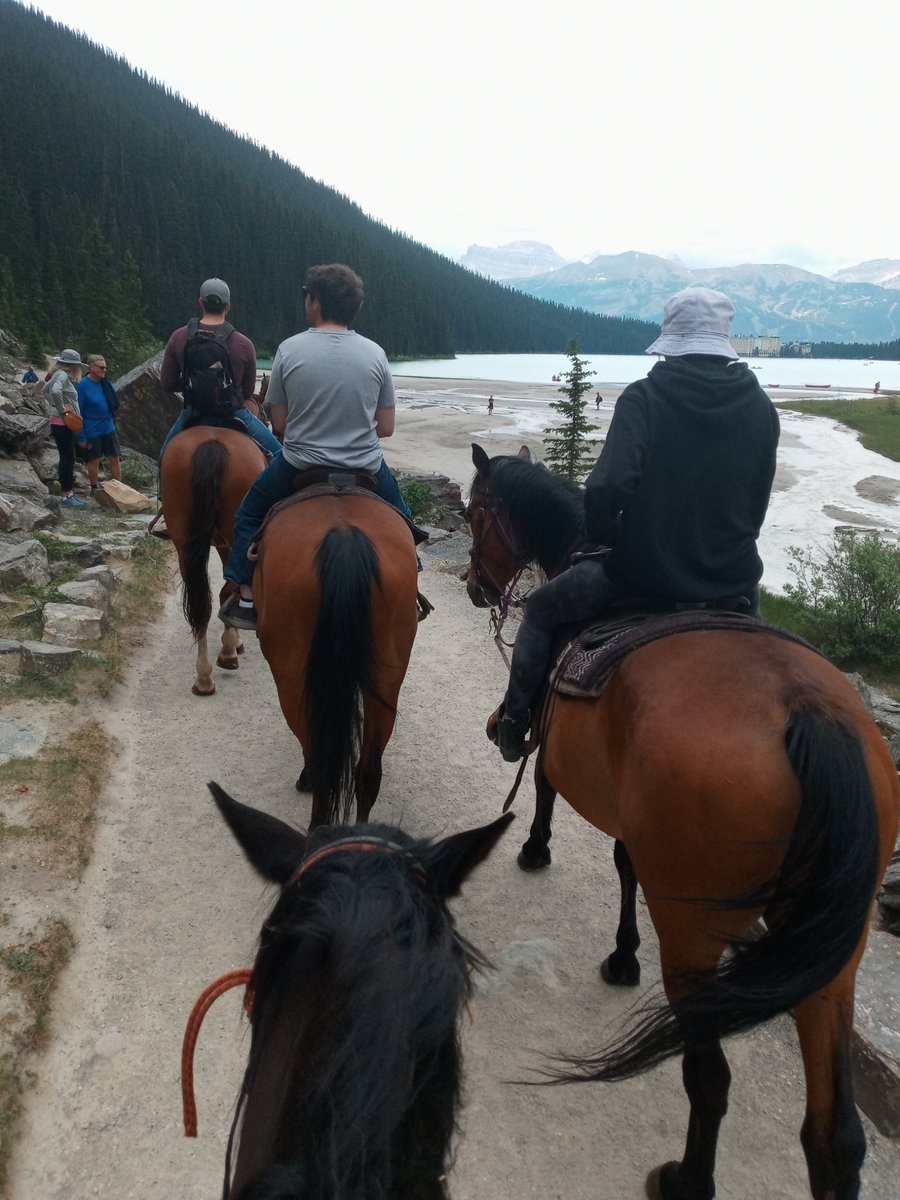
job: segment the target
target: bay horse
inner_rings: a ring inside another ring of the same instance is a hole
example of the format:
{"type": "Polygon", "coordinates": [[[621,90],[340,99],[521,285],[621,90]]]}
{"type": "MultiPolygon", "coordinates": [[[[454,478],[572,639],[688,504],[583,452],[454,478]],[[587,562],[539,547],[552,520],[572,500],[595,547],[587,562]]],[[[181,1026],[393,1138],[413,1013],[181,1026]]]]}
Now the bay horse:
{"type": "Polygon", "coordinates": [[[355,796],[357,821],[366,821],[380,791],[383,755],[394,728],[398,696],[407,670],[418,622],[417,597],[418,567],[411,531],[398,511],[376,496],[352,487],[313,490],[273,509],[259,540],[253,586],[260,646],[273,674],[285,720],[301,744],[305,765],[296,787],[313,791],[310,828],[347,822],[355,796]]]}
{"type": "MultiPolygon", "coordinates": [[[[720,1039],[794,1009],[806,1077],[807,1103],[801,1136],[814,1200],[856,1200],[866,1139],[853,1100],[850,1060],[856,970],[865,947],[872,902],[897,836],[900,795],[897,771],[878,729],[845,676],[811,649],[755,621],[755,630],[677,632],[627,655],[599,697],[581,698],[552,692],[541,722],[535,818],[518,862],[527,870],[549,865],[552,810],[557,791],[592,825],[613,837],[622,899],[615,948],[600,969],[609,985],[635,985],[640,981],[635,895],[640,883],[658,939],[666,1004],[644,1016],[625,1040],[554,1075],[559,1082],[624,1079],[680,1052],[691,1117],[683,1159],[653,1169],[646,1184],[652,1200],[707,1200],[715,1194],[714,1167],[719,1127],[726,1111],[730,1074],[720,1039]]],[[[466,589],[476,606],[495,605],[521,568],[534,560],[550,578],[564,569],[584,539],[582,490],[521,457],[494,457],[473,445],[474,476],[468,512],[474,542],[466,589]]]]}
{"type": "MultiPolygon", "coordinates": [[[[196,677],[191,690],[195,696],[210,696],[216,692],[207,645],[207,632],[212,613],[212,599],[208,568],[209,550],[214,547],[224,564],[230,552],[235,513],[246,492],[266,464],[266,455],[248,434],[231,429],[208,426],[193,426],[176,435],[166,448],[160,468],[161,502],[167,529],[176,549],[182,581],[182,607],[197,648],[196,677]]],[[[244,648],[239,630],[225,626],[217,666],[235,671],[244,648]]],[[[226,583],[221,592],[220,601],[234,588],[226,583]]]]}
{"type": "Polygon", "coordinates": [[[458,933],[447,905],[474,868],[489,855],[512,816],[435,842],[416,840],[398,829],[382,825],[319,829],[308,837],[271,816],[235,801],[216,784],[209,784],[217,805],[255,871],[282,890],[263,926],[248,989],[252,1034],[249,1055],[229,1144],[223,1200],[372,1200],[444,1200],[448,1195],[445,1175],[460,1093],[459,1011],[470,995],[470,971],[484,965],[484,958],[458,933]],[[233,1140],[240,1124],[240,1140],[232,1165],[233,1140]]]}

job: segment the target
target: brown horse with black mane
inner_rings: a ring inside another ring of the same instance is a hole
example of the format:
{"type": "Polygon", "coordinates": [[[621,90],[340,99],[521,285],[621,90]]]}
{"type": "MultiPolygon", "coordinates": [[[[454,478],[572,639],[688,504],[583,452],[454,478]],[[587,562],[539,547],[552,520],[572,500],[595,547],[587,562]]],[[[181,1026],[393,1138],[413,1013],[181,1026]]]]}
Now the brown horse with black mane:
{"type": "Polygon", "coordinates": [[[314,794],[309,828],[346,822],[355,796],[357,821],[366,821],[379,793],[382,775],[382,757],[395,725],[397,702],[417,630],[417,559],[409,525],[396,509],[372,494],[352,486],[310,489],[274,508],[262,531],[253,583],[260,646],[273,674],[285,720],[302,745],[305,766],[297,786],[314,794]]]}
{"type": "MultiPolygon", "coordinates": [[[[197,647],[196,678],[191,691],[200,697],[216,693],[207,646],[207,630],[213,609],[208,567],[209,550],[214,546],[224,565],[230,551],[235,513],[246,492],[266,464],[265,454],[245,431],[197,425],[178,434],[166,447],[161,466],[162,507],[168,533],[176,547],[183,584],[182,607],[197,647]]],[[[244,649],[239,631],[225,626],[217,665],[230,671],[239,668],[238,656],[244,649]]],[[[234,588],[227,583],[221,592],[220,601],[234,588]]]]}
{"type": "MultiPolygon", "coordinates": [[[[711,1200],[719,1126],[726,1112],[730,1075],[720,1039],[794,1009],[806,1076],[807,1108],[801,1135],[814,1200],[857,1200],[866,1138],[854,1105],[850,1065],[856,971],[866,943],[871,906],[897,837],[900,794],[897,771],[879,730],[843,674],[812,650],[747,617],[744,628],[695,630],[666,635],[627,655],[599,696],[549,695],[536,767],[537,811],[519,862],[526,870],[548,866],[553,802],[558,791],[585,819],[614,838],[622,908],[615,949],[600,969],[605,982],[619,986],[640,982],[635,896],[640,883],[659,941],[663,983],[668,1002],[647,1014],[622,1043],[578,1060],[560,1081],[614,1080],[639,1073],[667,1057],[683,1053],[683,1079],[691,1108],[685,1155],[650,1172],[646,1193],[654,1200],[711,1200]],[[766,932],[752,936],[761,917],[766,932]]],[[[525,562],[537,561],[550,577],[562,571],[584,539],[582,491],[521,457],[491,457],[474,445],[475,474],[468,511],[474,541],[467,589],[476,606],[495,604],[525,562]]]]}

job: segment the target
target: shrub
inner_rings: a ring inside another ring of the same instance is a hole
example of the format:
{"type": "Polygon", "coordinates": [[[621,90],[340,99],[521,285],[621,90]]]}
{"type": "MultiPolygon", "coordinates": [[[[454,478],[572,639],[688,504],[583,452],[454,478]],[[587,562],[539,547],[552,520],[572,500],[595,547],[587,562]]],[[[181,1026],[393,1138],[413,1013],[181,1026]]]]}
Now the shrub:
{"type": "Polygon", "coordinates": [[[808,638],[839,665],[849,667],[874,666],[890,670],[900,666],[900,547],[873,533],[861,534],[841,531],[834,534],[831,545],[818,551],[791,547],[789,569],[797,582],[786,585],[785,591],[808,638]]]}
{"type": "Polygon", "coordinates": [[[411,510],[413,522],[420,523],[435,524],[443,518],[444,514],[443,510],[430,488],[419,480],[408,480],[399,484],[401,494],[411,510]]]}
{"type": "Polygon", "coordinates": [[[141,490],[155,485],[156,477],[155,469],[148,464],[146,460],[134,453],[127,453],[122,457],[121,465],[122,482],[137,490],[141,490]]]}

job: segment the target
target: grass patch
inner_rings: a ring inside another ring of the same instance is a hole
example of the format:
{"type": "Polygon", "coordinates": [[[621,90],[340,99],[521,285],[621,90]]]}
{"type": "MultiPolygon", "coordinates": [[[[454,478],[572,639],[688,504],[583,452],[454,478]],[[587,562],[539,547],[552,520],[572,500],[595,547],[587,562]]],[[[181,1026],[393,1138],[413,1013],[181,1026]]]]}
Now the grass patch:
{"type": "Polygon", "coordinates": [[[888,392],[877,398],[854,400],[839,399],[818,401],[786,401],[778,403],[776,407],[833,419],[857,431],[864,447],[894,461],[900,461],[900,395],[888,392]]]}
{"type": "Polygon", "coordinates": [[[49,1026],[50,1004],[54,986],[74,947],[74,938],[64,917],[54,916],[44,923],[38,935],[28,942],[0,949],[0,976],[18,1001],[18,1019],[15,1023],[15,1032],[0,1056],[0,1196],[4,1193],[16,1128],[21,1113],[28,1060],[46,1044],[49,1026]]]}

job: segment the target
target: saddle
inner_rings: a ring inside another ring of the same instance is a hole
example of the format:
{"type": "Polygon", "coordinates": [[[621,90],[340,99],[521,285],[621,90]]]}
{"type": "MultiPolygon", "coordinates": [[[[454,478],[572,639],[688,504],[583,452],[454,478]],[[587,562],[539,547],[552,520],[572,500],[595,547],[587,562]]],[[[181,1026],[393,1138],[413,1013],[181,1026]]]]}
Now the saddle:
{"type": "Polygon", "coordinates": [[[646,608],[638,601],[623,600],[608,617],[599,622],[593,620],[579,628],[569,626],[557,644],[556,657],[548,678],[535,699],[527,749],[530,755],[543,739],[545,724],[553,694],[580,699],[594,699],[601,696],[615,673],[630,653],[664,637],[683,632],[721,631],[770,634],[803,646],[821,656],[821,652],[800,637],[750,615],[747,611],[750,602],[742,597],[719,602],[717,607],[646,608]]]}
{"type": "Polygon", "coordinates": [[[227,429],[231,429],[251,436],[247,428],[242,422],[232,415],[224,414],[205,414],[193,413],[186,418],[183,430],[201,426],[227,429]]]}

